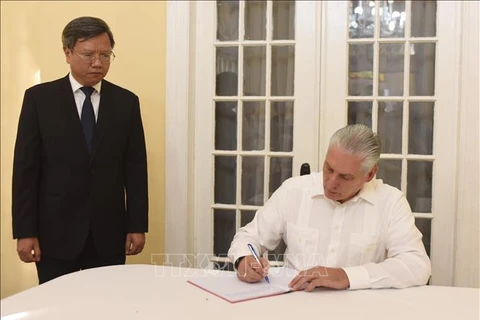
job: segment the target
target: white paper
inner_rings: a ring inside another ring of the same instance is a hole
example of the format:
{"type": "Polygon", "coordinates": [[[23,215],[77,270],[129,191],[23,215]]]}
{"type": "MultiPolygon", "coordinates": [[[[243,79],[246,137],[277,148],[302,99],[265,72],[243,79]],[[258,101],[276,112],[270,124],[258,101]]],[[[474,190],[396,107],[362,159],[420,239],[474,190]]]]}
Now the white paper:
{"type": "Polygon", "coordinates": [[[239,280],[234,272],[214,272],[200,276],[192,277],[187,281],[197,286],[232,303],[280,294],[291,291],[287,284],[296,276],[298,272],[292,269],[281,267],[283,268],[270,268],[268,276],[271,283],[267,283],[265,280],[255,283],[247,283],[239,280]]]}

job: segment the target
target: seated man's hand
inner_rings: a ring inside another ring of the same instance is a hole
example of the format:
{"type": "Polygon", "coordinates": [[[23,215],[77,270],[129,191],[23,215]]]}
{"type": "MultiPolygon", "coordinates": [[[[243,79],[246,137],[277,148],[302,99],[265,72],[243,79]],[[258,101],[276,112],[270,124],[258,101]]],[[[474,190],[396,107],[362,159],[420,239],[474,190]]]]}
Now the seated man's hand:
{"type": "Polygon", "coordinates": [[[300,272],[288,285],[294,290],[303,290],[310,292],[316,287],[324,287],[336,289],[347,289],[350,285],[349,280],[344,270],[340,268],[329,268],[320,266],[305,270],[300,272]]]}
{"type": "Polygon", "coordinates": [[[261,257],[259,258],[262,265],[259,265],[258,263],[252,255],[242,257],[238,265],[237,272],[237,277],[242,281],[252,283],[257,282],[263,279],[267,276],[269,268],[269,264],[267,260],[261,257]]]}

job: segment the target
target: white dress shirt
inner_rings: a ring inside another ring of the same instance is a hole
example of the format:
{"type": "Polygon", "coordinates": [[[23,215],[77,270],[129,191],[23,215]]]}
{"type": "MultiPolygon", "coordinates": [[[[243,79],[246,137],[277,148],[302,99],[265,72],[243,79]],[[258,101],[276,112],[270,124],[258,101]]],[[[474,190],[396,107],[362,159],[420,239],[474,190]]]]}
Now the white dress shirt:
{"type": "Polygon", "coordinates": [[[287,246],[284,258],[285,265],[300,271],[319,266],[343,268],[348,276],[351,289],[376,288],[402,288],[417,285],[423,285],[428,281],[431,271],[431,265],[422,242],[422,235],[416,227],[409,204],[401,191],[375,179],[367,183],[356,196],[342,204],[327,198],[324,194],[322,172],[287,179],[258,212],[253,221],[238,231],[233,240],[228,254],[232,262],[243,256],[250,255],[247,244],[251,243],[262,255],[265,250],[274,250],[282,238],[287,246]]]}
{"type": "MultiPolygon", "coordinates": [[[[81,120],[81,114],[84,102],[86,97],[85,93],[80,89],[84,86],[78,82],[70,73],[69,78],[74,96],[79,117],[81,120]]],[[[96,122],[98,117],[100,98],[101,85],[101,81],[93,86],[94,90],[91,95],[91,101],[93,106],[95,117],[96,122]]]]}

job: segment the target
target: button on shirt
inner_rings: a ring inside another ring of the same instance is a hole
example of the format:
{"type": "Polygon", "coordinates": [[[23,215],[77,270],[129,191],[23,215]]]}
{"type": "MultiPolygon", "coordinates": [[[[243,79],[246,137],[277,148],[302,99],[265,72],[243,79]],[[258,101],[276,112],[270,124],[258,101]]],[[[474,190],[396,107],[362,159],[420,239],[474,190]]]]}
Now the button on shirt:
{"type": "Polygon", "coordinates": [[[288,179],[257,212],[253,221],[239,230],[235,236],[228,254],[232,261],[250,254],[246,244],[251,243],[261,254],[266,250],[274,250],[282,238],[287,246],[284,257],[285,265],[300,271],[319,266],[343,268],[348,276],[351,289],[396,287],[400,288],[425,284],[430,276],[431,265],[422,242],[422,235],[415,226],[414,217],[406,199],[401,191],[375,179],[365,184],[360,192],[353,198],[343,203],[328,199],[324,194],[322,172],[288,179]]]}

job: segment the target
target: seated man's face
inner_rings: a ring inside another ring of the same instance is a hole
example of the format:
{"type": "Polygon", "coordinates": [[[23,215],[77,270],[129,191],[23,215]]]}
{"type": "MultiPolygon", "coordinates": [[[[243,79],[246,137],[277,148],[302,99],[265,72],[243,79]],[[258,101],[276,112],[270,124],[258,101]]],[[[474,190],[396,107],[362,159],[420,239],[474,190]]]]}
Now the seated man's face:
{"type": "Polygon", "coordinates": [[[377,167],[372,168],[369,173],[365,174],[362,170],[362,162],[360,158],[354,155],[347,153],[338,147],[332,146],[327,153],[323,167],[323,184],[325,196],[328,198],[342,203],[352,198],[360,191],[364,184],[372,179],[376,173],[377,167]]]}

